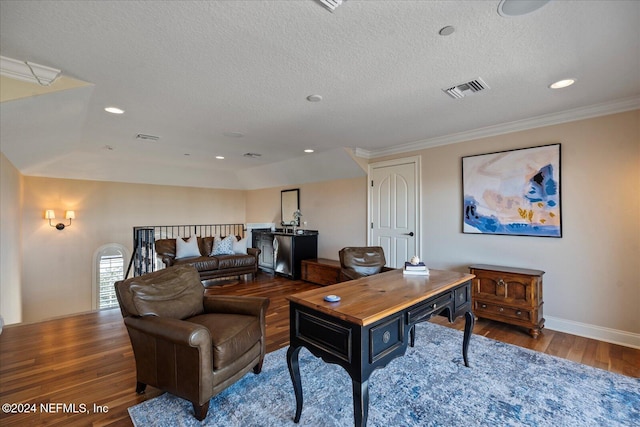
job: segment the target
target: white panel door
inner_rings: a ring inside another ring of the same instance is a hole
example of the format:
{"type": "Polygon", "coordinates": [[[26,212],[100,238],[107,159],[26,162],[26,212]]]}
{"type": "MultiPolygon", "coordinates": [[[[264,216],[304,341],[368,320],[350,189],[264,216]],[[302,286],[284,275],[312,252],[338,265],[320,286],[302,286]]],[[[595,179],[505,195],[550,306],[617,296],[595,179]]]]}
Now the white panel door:
{"type": "Polygon", "coordinates": [[[370,245],[383,247],[388,267],[399,268],[414,255],[419,255],[418,246],[418,220],[417,216],[418,198],[417,175],[418,167],[415,159],[408,161],[398,160],[396,164],[383,163],[370,165],[369,175],[370,181],[370,245]]]}

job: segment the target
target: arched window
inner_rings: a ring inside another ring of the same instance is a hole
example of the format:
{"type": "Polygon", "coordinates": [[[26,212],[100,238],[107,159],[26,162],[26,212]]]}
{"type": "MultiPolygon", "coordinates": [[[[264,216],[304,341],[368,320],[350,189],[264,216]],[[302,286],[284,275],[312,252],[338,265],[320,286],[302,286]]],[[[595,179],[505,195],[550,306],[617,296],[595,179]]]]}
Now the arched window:
{"type": "Polygon", "coordinates": [[[128,255],[126,248],[120,244],[114,243],[109,243],[98,248],[94,254],[93,261],[93,301],[92,305],[94,309],[101,309],[105,308],[118,307],[118,303],[115,293],[114,283],[123,279],[126,269],[126,262],[128,255]]]}

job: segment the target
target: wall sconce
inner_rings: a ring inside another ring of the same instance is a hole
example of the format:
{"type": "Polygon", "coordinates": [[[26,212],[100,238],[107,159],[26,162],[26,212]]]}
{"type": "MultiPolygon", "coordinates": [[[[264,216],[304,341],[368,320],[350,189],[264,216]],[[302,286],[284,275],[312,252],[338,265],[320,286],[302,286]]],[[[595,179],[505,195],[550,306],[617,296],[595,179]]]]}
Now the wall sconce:
{"type": "Polygon", "coordinates": [[[69,219],[69,224],[66,225],[62,223],[57,223],[59,224],[53,225],[51,222],[52,219],[55,219],[55,215],[54,210],[46,210],[45,213],[45,219],[49,219],[49,226],[54,227],[58,230],[62,230],[66,227],[67,227],[71,225],[72,219],[75,219],[75,212],[71,210],[65,212],[65,219],[69,219]]]}

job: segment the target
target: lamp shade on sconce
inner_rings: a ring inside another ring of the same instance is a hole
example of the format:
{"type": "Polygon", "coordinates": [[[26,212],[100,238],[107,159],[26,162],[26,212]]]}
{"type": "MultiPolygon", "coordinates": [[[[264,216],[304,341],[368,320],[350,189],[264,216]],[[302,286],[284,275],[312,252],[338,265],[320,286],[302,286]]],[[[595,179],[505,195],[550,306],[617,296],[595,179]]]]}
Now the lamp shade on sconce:
{"type": "Polygon", "coordinates": [[[71,226],[72,220],[76,218],[75,211],[69,210],[65,212],[65,219],[69,220],[69,224],[58,223],[54,225],[51,220],[55,218],[55,214],[54,210],[45,210],[45,219],[49,220],[49,225],[56,228],[58,230],[64,230],[65,227],[71,226]]]}

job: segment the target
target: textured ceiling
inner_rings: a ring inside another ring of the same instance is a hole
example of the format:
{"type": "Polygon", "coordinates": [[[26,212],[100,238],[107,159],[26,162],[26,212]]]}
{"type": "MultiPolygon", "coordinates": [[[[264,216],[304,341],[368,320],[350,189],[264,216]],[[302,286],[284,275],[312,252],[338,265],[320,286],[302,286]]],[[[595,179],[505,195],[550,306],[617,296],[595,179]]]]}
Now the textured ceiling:
{"type": "Polygon", "coordinates": [[[332,14],[313,0],[281,1],[152,1],[38,2],[1,0],[0,5],[0,53],[4,56],[61,69],[64,76],[90,83],[86,86],[1,102],[0,149],[24,175],[229,188],[250,188],[363,174],[343,148],[368,156],[431,146],[548,121],[562,117],[640,107],[640,1],[552,1],[532,14],[507,19],[497,14],[498,1],[347,1],[332,14]],[[491,89],[454,101],[441,90],[480,77],[491,89]],[[575,86],[555,92],[547,88],[551,82],[567,77],[577,78],[575,86]],[[113,104],[127,111],[121,116],[108,115],[102,109],[113,104]],[[135,140],[136,133],[160,136],[154,143],[135,140]],[[456,28],[453,34],[444,38],[437,32],[447,24],[456,28]],[[305,98],[320,93],[323,102],[311,103],[305,98]],[[254,160],[242,156],[248,151],[263,154],[254,160]],[[313,155],[302,153],[307,147],[317,151],[313,155]],[[244,137],[225,136],[236,131],[244,137]]]}

